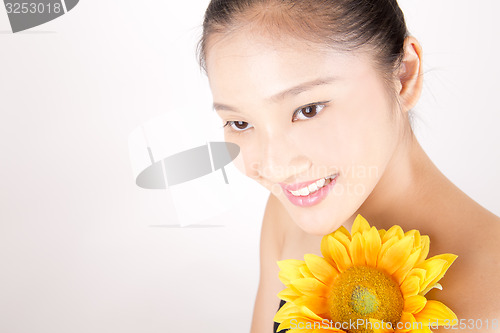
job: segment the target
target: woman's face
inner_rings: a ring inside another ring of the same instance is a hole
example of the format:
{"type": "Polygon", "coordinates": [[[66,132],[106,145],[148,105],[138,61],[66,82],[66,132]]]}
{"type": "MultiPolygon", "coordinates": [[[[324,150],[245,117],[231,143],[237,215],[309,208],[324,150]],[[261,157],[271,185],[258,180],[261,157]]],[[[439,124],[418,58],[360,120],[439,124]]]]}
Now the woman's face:
{"type": "Polygon", "coordinates": [[[392,115],[394,103],[388,96],[382,80],[368,57],[359,53],[346,54],[324,49],[296,40],[276,42],[250,32],[241,31],[224,37],[211,36],[207,49],[206,66],[216,112],[223,119],[225,140],[238,144],[241,150],[235,162],[239,170],[271,191],[282,203],[294,221],[306,232],[317,235],[323,235],[333,231],[353,216],[374,189],[389,163],[400,140],[401,127],[392,115]],[[329,176],[335,177],[335,181],[321,180],[329,176]]]}

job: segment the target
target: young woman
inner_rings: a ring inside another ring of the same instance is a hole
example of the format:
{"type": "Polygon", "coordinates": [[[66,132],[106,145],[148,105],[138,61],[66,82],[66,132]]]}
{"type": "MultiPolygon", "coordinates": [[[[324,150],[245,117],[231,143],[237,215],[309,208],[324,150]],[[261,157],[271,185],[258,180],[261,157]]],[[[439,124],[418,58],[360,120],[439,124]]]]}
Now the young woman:
{"type": "MultiPolygon", "coordinates": [[[[276,294],[284,288],[278,277],[276,261],[284,259],[302,259],[305,253],[320,254],[321,237],[344,225],[349,231],[356,214],[362,214],[374,227],[387,229],[396,223],[405,230],[416,229],[430,237],[432,242],[430,256],[441,253],[453,253],[459,256],[443,280],[444,290],[430,293],[454,310],[459,319],[500,319],[500,303],[497,299],[500,289],[500,241],[500,219],[475,202],[448,180],[431,161],[415,138],[408,115],[419,99],[423,84],[421,47],[418,41],[408,34],[403,14],[395,0],[213,0],[205,13],[204,31],[200,46],[201,63],[207,73],[214,100],[214,107],[225,124],[225,140],[240,145],[239,169],[271,191],[262,225],[260,282],[252,322],[252,333],[269,333],[273,331],[273,317],[281,304],[276,294]]],[[[482,332],[494,331],[481,328],[482,332]]]]}

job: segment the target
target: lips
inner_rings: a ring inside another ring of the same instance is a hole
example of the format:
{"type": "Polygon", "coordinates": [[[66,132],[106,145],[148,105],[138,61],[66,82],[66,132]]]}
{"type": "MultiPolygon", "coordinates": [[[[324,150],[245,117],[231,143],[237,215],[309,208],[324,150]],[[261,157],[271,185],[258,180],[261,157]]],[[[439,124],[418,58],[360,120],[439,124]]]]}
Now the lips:
{"type": "Polygon", "coordinates": [[[321,179],[326,179],[329,177],[333,176],[334,175],[329,175],[331,176],[328,176],[311,181],[296,183],[288,185],[284,183],[279,183],[284,190],[293,191],[309,186],[311,184],[316,182],[321,179]]]}
{"type": "Polygon", "coordinates": [[[288,198],[291,203],[297,206],[302,207],[310,207],[318,204],[324,200],[328,195],[330,191],[336,183],[337,178],[337,174],[319,179],[315,181],[311,181],[299,183],[288,185],[281,183],[282,188],[283,187],[285,196],[288,198]],[[304,190],[301,190],[297,194],[297,188],[302,189],[306,186],[308,186],[317,182],[321,182],[324,184],[319,188],[314,191],[314,184],[312,192],[307,191],[309,190],[303,191],[306,193],[300,193],[304,190]],[[326,178],[331,179],[329,182],[322,181],[326,178]],[[295,190],[287,190],[295,187],[295,190]]]}

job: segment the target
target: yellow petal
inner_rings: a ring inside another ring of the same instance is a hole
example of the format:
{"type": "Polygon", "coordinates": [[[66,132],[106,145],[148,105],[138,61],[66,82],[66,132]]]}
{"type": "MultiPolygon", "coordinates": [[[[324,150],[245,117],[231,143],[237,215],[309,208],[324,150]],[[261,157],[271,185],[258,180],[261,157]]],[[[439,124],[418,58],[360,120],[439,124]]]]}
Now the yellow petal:
{"type": "Polygon", "coordinates": [[[418,329],[422,325],[417,322],[414,316],[410,313],[403,311],[402,315],[399,322],[396,324],[396,328],[397,333],[402,332],[400,333],[412,331],[414,329],[418,329]]]}
{"type": "Polygon", "coordinates": [[[351,230],[351,235],[354,236],[354,234],[358,233],[362,233],[365,231],[366,231],[370,230],[370,226],[368,222],[367,222],[365,218],[363,218],[361,214],[358,214],[353,223],[351,230]]]}
{"type": "Polygon", "coordinates": [[[372,267],[376,267],[377,263],[377,259],[379,252],[381,248],[381,240],[380,235],[376,228],[372,227],[369,231],[365,232],[363,235],[365,239],[365,256],[366,264],[372,267]]]}
{"type": "Polygon", "coordinates": [[[389,228],[385,234],[382,239],[382,243],[388,242],[387,241],[390,239],[394,237],[396,237],[398,240],[403,238],[404,237],[404,233],[402,229],[399,225],[394,225],[390,228],[389,228]]]}
{"type": "Polygon", "coordinates": [[[357,233],[353,235],[353,236],[349,249],[352,260],[353,265],[363,265],[363,267],[366,263],[364,250],[365,246],[364,241],[365,243],[364,237],[359,233],[357,233]]]}
{"type": "Polygon", "coordinates": [[[323,324],[321,321],[313,321],[307,318],[299,317],[292,318],[288,318],[281,322],[277,330],[278,332],[284,329],[292,329],[286,333],[335,333],[345,333],[343,331],[338,330],[333,327],[329,327],[330,325],[323,324]]]}
{"type": "Polygon", "coordinates": [[[351,234],[349,232],[344,226],[340,226],[333,234],[340,233],[344,234],[350,241],[351,238],[351,234]]]}
{"type": "Polygon", "coordinates": [[[309,269],[307,265],[305,264],[301,266],[299,270],[303,276],[304,277],[310,278],[314,278],[315,277],[309,269]]]}
{"type": "Polygon", "coordinates": [[[450,325],[453,320],[457,321],[457,317],[454,312],[441,302],[433,300],[428,300],[426,304],[422,310],[414,315],[417,321],[421,322],[425,325],[429,325],[429,323],[434,326],[438,325],[441,326],[446,324],[450,325]]]}
{"type": "Polygon", "coordinates": [[[284,300],[287,302],[292,302],[299,297],[301,296],[295,292],[291,287],[287,287],[279,292],[277,295],[280,299],[284,300]]]}
{"type": "Polygon", "coordinates": [[[284,285],[287,286],[289,285],[291,281],[302,277],[300,270],[300,266],[304,265],[304,261],[300,260],[290,259],[282,260],[277,262],[280,269],[279,278],[284,285]]]}
{"type": "Polygon", "coordinates": [[[336,265],[332,258],[331,257],[331,253],[330,251],[328,239],[329,235],[324,235],[321,241],[321,251],[322,255],[327,262],[333,267],[336,267],[336,265]]]}
{"type": "Polygon", "coordinates": [[[417,295],[420,289],[420,279],[416,276],[411,276],[406,278],[403,282],[400,287],[404,298],[408,298],[408,297],[417,295]]]}
{"type": "Polygon", "coordinates": [[[457,256],[453,254],[441,254],[428,259],[422,263],[417,266],[422,268],[427,269],[428,273],[424,282],[421,286],[421,294],[424,295],[431,289],[435,286],[435,285],[444,275],[453,262],[456,260],[457,256]]]}
{"type": "Polygon", "coordinates": [[[299,267],[304,264],[304,261],[302,260],[290,259],[285,259],[287,260],[283,260],[277,261],[278,266],[283,270],[284,269],[289,269],[299,267]]]}
{"type": "Polygon", "coordinates": [[[298,298],[293,302],[297,307],[304,306],[306,307],[316,314],[320,314],[327,313],[328,309],[327,298],[323,297],[311,296],[302,296],[298,298]]]}
{"type": "Polygon", "coordinates": [[[408,231],[403,234],[407,237],[409,236],[413,236],[414,238],[414,243],[413,247],[415,248],[419,248],[421,245],[421,236],[419,231],[415,229],[413,229],[408,231]]]}
{"type": "Polygon", "coordinates": [[[378,232],[381,239],[383,239],[384,235],[385,237],[386,230],[384,229],[379,229],[378,232]]]}
{"type": "MultiPolygon", "coordinates": [[[[351,236],[346,234],[340,230],[337,230],[337,231],[333,233],[333,237],[343,244],[346,249],[350,249],[349,248],[351,241],[351,236]]],[[[342,227],[340,228],[344,228],[344,229],[346,228],[342,227]]]]}
{"type": "Polygon", "coordinates": [[[414,240],[413,236],[408,237],[404,237],[395,243],[394,245],[387,249],[387,250],[376,266],[386,271],[390,275],[391,275],[404,264],[405,264],[409,257],[411,253],[412,247],[414,240]]]}
{"type": "Polygon", "coordinates": [[[442,290],[443,289],[441,284],[439,283],[433,283],[435,284],[430,284],[427,288],[420,292],[421,295],[425,295],[426,293],[432,289],[436,288],[440,290],[442,290]]]}
{"type": "Polygon", "coordinates": [[[424,281],[421,281],[419,294],[423,296],[424,295],[434,286],[431,284],[433,280],[435,280],[444,269],[444,265],[447,263],[443,260],[434,260],[427,270],[427,275],[424,281]]]}
{"type": "MultiPolygon", "coordinates": [[[[300,327],[305,327],[308,323],[312,325],[313,323],[314,322],[309,319],[300,317],[294,317],[290,318],[287,318],[281,321],[280,325],[279,325],[277,330],[278,332],[282,330],[291,328],[300,327]]],[[[276,313],[274,321],[279,323],[280,321],[275,319],[277,315],[276,313]]]]}
{"type": "Polygon", "coordinates": [[[404,302],[404,311],[410,313],[416,313],[421,311],[424,307],[427,301],[428,300],[424,297],[419,295],[414,295],[416,296],[411,296],[405,299],[404,302]]]}
{"type": "Polygon", "coordinates": [[[337,240],[337,239],[332,236],[328,236],[328,241],[332,259],[336,262],[336,267],[340,273],[344,271],[352,265],[350,257],[344,245],[337,240]]]}
{"type": "Polygon", "coordinates": [[[307,318],[309,318],[316,321],[320,321],[324,318],[322,318],[309,309],[308,307],[304,306],[299,306],[300,312],[303,315],[307,318]]]}
{"type": "Polygon", "coordinates": [[[419,247],[415,252],[410,255],[406,261],[393,275],[399,284],[404,280],[409,272],[415,265],[417,261],[420,256],[421,250],[419,247]]]}
{"type": "Polygon", "coordinates": [[[326,285],[330,285],[334,279],[338,276],[339,272],[333,267],[323,258],[313,254],[305,254],[304,257],[307,266],[311,272],[315,277],[326,285]]]}
{"type": "Polygon", "coordinates": [[[421,238],[421,242],[420,247],[421,245],[421,251],[419,259],[417,260],[417,264],[418,264],[424,261],[426,258],[429,252],[430,244],[430,240],[429,236],[425,235],[422,235],[421,238]]]}
{"type": "Polygon", "coordinates": [[[420,281],[420,284],[422,284],[426,277],[427,273],[427,272],[425,269],[421,268],[415,268],[411,269],[407,276],[407,278],[414,276],[418,277],[420,281]]]}
{"type": "MultiPolygon", "coordinates": [[[[297,322],[304,323],[309,323],[318,322],[315,324],[319,324],[320,324],[324,318],[318,315],[312,311],[307,307],[302,305],[297,305],[294,303],[285,303],[278,311],[273,318],[275,322],[282,323],[285,327],[288,323],[292,323],[291,327],[293,328],[297,322]],[[294,324],[293,319],[296,319],[294,324]]],[[[320,327],[319,325],[315,327],[320,327]]]]}
{"type": "MultiPolygon", "coordinates": [[[[277,330],[279,333],[281,330],[285,330],[291,327],[290,321],[293,319],[289,318],[281,322],[278,327],[277,330]]],[[[275,320],[277,319],[274,319],[275,322],[280,322],[275,320]]],[[[292,318],[295,319],[297,318],[292,318]]]]}
{"type": "Polygon", "coordinates": [[[295,304],[291,302],[287,302],[281,307],[275,315],[274,317],[274,321],[279,323],[289,318],[295,317],[299,316],[299,308],[295,304]]]}
{"type": "Polygon", "coordinates": [[[394,236],[393,238],[391,238],[386,242],[385,243],[383,242],[377,257],[377,267],[380,262],[386,251],[393,245],[400,240],[394,236]]]}
{"type": "Polygon", "coordinates": [[[295,280],[290,284],[294,287],[300,292],[305,295],[312,296],[324,296],[328,295],[329,290],[326,285],[321,282],[315,278],[303,278],[301,279],[295,280]]]}

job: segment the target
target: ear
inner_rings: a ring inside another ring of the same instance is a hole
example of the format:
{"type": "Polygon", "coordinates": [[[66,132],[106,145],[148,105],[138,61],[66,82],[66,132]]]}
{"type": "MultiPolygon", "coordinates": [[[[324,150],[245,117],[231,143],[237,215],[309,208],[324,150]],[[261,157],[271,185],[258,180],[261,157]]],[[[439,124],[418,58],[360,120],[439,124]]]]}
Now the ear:
{"type": "Polygon", "coordinates": [[[408,36],[404,42],[404,55],[399,72],[398,80],[399,79],[398,85],[400,102],[403,112],[407,112],[415,106],[420,97],[423,85],[422,49],[418,41],[412,36],[408,36]]]}

